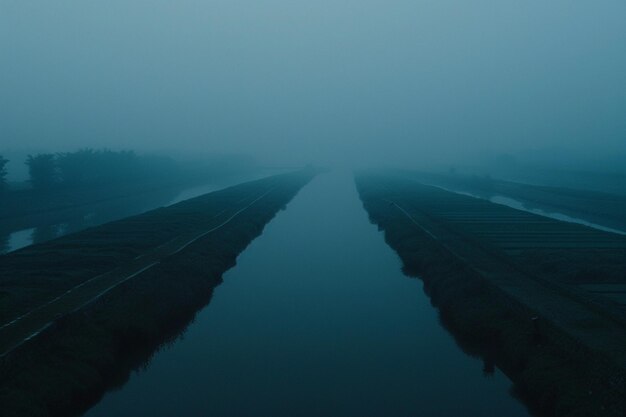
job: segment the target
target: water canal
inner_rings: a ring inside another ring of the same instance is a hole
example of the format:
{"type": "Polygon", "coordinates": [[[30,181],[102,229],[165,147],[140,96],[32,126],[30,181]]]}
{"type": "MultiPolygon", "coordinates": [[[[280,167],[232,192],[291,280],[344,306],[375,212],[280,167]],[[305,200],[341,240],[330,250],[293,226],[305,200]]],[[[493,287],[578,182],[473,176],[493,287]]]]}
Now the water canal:
{"type": "Polygon", "coordinates": [[[319,176],[303,189],[240,256],[236,266],[225,274],[224,281],[216,290],[210,303],[200,312],[181,338],[156,354],[146,368],[133,373],[125,386],[106,394],[101,401],[85,414],[89,417],[110,416],[397,416],[528,416],[528,411],[511,393],[512,383],[498,370],[485,375],[483,361],[464,353],[441,325],[436,311],[423,291],[421,281],[403,276],[399,258],[386,244],[382,233],[370,223],[359,199],[350,174],[334,173],[319,176]]]}

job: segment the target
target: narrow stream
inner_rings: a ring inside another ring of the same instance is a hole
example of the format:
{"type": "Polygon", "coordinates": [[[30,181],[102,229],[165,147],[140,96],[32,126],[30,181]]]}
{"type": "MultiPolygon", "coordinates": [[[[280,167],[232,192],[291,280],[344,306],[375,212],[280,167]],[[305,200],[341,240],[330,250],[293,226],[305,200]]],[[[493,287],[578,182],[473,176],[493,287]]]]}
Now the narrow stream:
{"type": "Polygon", "coordinates": [[[106,394],[85,416],[290,416],[403,416],[528,416],[527,410],[511,393],[512,383],[498,369],[485,375],[482,360],[465,355],[442,325],[423,290],[421,281],[403,276],[399,257],[385,244],[383,234],[368,220],[349,173],[321,175],[303,189],[240,256],[236,266],[225,274],[223,283],[217,288],[209,305],[202,310],[180,339],[156,354],[145,369],[134,372],[124,387],[106,394]]]}

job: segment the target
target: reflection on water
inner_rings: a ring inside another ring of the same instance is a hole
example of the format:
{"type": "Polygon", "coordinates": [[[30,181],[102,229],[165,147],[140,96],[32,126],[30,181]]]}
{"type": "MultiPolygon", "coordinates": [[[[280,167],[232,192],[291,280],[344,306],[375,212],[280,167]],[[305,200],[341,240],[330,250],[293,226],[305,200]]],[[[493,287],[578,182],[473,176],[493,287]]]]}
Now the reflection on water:
{"type": "Polygon", "coordinates": [[[55,213],[49,213],[39,216],[31,221],[29,225],[13,231],[13,226],[10,221],[0,225],[0,254],[16,250],[33,244],[40,243],[71,233],[112,221],[137,214],[163,206],[167,206],[194,197],[231,186],[239,183],[262,178],[277,173],[277,170],[261,170],[247,174],[225,177],[200,186],[196,186],[182,189],[173,188],[157,190],[139,194],[131,197],[115,199],[65,211],[61,214],[55,213]]]}
{"type": "Polygon", "coordinates": [[[7,236],[7,251],[15,250],[19,248],[27,246],[33,243],[33,235],[36,228],[30,228],[28,229],[20,230],[13,233],[7,236]]]}
{"type": "Polygon", "coordinates": [[[350,175],[332,175],[320,176],[303,189],[288,206],[240,256],[235,267],[225,274],[223,283],[215,290],[211,303],[198,314],[181,339],[156,354],[145,369],[134,372],[124,386],[107,394],[86,416],[303,416],[528,416],[528,411],[511,394],[511,383],[490,361],[466,355],[441,325],[437,313],[422,290],[421,281],[403,276],[399,258],[386,244],[382,233],[367,220],[350,175]]]}
{"type": "Polygon", "coordinates": [[[566,222],[580,224],[600,230],[620,234],[626,234],[626,231],[611,228],[581,219],[557,212],[544,210],[545,209],[527,207],[528,205],[518,200],[508,197],[498,195],[490,198],[489,200],[494,203],[508,206],[519,210],[523,210],[528,212],[566,222]]]}

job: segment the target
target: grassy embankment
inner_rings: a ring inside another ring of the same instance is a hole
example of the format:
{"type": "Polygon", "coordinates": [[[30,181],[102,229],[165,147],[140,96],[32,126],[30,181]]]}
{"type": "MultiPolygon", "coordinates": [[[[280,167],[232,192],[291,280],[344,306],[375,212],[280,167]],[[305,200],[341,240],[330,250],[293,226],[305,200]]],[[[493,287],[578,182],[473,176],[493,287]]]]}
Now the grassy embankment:
{"type": "Polygon", "coordinates": [[[621,263],[613,268],[625,271],[624,240],[582,227],[554,221],[468,197],[460,196],[410,181],[376,175],[358,175],[357,186],[364,205],[372,221],[385,231],[386,242],[400,255],[407,273],[421,278],[432,301],[439,309],[444,322],[463,345],[504,370],[538,414],[565,416],[622,416],[626,410],[624,400],[626,392],[623,354],[624,328],[610,317],[613,305],[599,313],[583,300],[575,299],[581,292],[562,289],[568,285],[559,281],[564,276],[581,276],[575,271],[595,267],[583,258],[572,264],[574,257],[551,259],[554,252],[585,251],[586,246],[595,246],[595,251],[622,252],[621,263]],[[531,272],[537,265],[525,269],[528,251],[552,260],[552,268],[566,268],[570,273],[553,276],[547,271],[540,277],[531,272]],[[571,248],[562,248],[568,241],[571,248]]]}
{"type": "Polygon", "coordinates": [[[116,222],[20,251],[0,259],[0,266],[15,273],[4,317],[13,317],[16,313],[34,305],[32,298],[37,297],[40,302],[100,272],[130,261],[150,248],[172,239],[174,235],[198,236],[198,229],[210,229],[221,224],[244,206],[265,193],[266,195],[235,216],[231,221],[195,241],[181,251],[161,259],[159,264],[129,280],[121,283],[93,302],[54,321],[54,325],[4,358],[1,363],[0,408],[5,416],[42,416],[67,414],[78,411],[92,403],[109,387],[124,380],[130,370],[178,332],[210,298],[213,288],[220,283],[222,274],[235,264],[236,257],[262,230],[264,226],[314,175],[308,170],[247,183],[128,219],[116,222]]]}

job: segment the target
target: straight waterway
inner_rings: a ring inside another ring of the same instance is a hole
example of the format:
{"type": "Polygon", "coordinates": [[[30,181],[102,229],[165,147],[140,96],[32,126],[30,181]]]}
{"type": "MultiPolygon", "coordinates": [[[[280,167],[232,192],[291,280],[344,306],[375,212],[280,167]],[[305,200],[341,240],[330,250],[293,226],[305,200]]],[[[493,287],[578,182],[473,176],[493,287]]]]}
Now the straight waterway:
{"type": "Polygon", "coordinates": [[[338,173],[320,176],[303,189],[240,256],[235,267],[224,275],[224,281],[215,291],[211,302],[200,312],[181,338],[156,354],[146,368],[133,373],[125,386],[107,393],[85,416],[358,416],[528,416],[527,410],[511,393],[512,383],[497,369],[485,374],[483,360],[466,355],[439,322],[438,314],[423,291],[421,281],[403,276],[399,257],[384,243],[384,236],[369,221],[359,199],[351,175],[338,173]]]}

